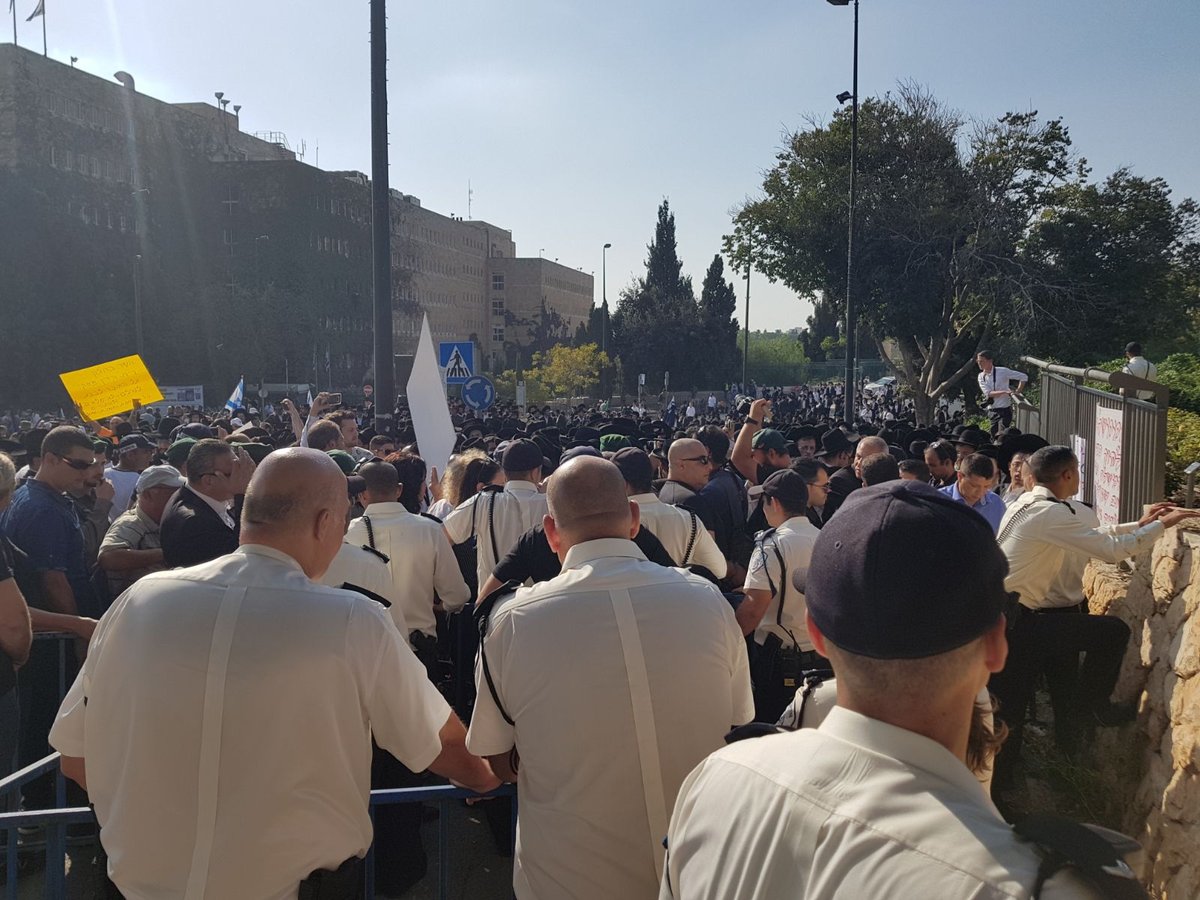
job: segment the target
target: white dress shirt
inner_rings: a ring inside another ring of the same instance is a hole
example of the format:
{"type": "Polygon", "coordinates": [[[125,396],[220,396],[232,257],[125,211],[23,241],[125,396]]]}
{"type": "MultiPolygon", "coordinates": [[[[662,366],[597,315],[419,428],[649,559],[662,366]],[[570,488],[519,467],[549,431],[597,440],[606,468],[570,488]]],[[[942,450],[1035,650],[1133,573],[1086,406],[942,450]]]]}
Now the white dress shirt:
{"type": "Polygon", "coordinates": [[[602,538],[571,547],[558,577],[519,591],[495,611],[485,643],[486,658],[501,701],[516,725],[509,725],[501,716],[477,662],[478,697],[466,745],[476,755],[500,754],[515,746],[520,755],[518,829],[513,890],[523,900],[605,900],[653,897],[657,889],[663,835],[677,789],[688,772],[721,743],[730,727],[750,721],[754,710],[744,641],[730,606],[715,586],[696,575],[650,563],[632,541],[602,538]],[[628,640],[617,611],[630,608],[644,661],[645,692],[632,686],[640,677],[627,666],[628,640]],[[652,709],[655,738],[648,746],[639,742],[638,709],[652,709]],[[661,785],[662,819],[657,829],[644,786],[656,780],[661,785]]]}
{"type": "MultiPolygon", "coordinates": [[[[1129,359],[1123,367],[1122,372],[1150,381],[1157,381],[1157,366],[1142,356],[1137,356],[1129,359]]],[[[1155,396],[1154,391],[1136,391],[1137,399],[1152,400],[1155,396]]]]}
{"type": "Polygon", "coordinates": [[[393,581],[388,565],[380,556],[359,545],[343,542],[342,546],[319,583],[340,589],[346,583],[368,590],[389,602],[388,612],[400,633],[407,636],[409,631],[401,604],[402,598],[393,581]]]}
{"type": "Polygon", "coordinates": [[[475,534],[477,538],[477,563],[478,585],[483,585],[501,559],[509,552],[524,533],[542,522],[548,508],[545,494],[539,492],[538,487],[528,481],[512,480],[505,483],[502,491],[480,492],[460,504],[444,521],[444,527],[454,544],[461,544],[475,534]],[[491,508],[494,527],[495,547],[489,527],[489,512],[491,508]]]}
{"type": "Polygon", "coordinates": [[[813,548],[820,532],[805,516],[791,517],[776,528],[771,536],[756,542],[748,568],[744,588],[772,592],[771,600],[754,634],[754,640],[761,646],[772,632],[779,637],[785,647],[797,646],[802,651],[814,650],[806,629],[806,606],[803,591],[811,561],[813,548]],[[779,559],[773,547],[778,547],[787,571],[781,572],[779,559]],[[782,614],[780,610],[781,595],[783,602],[782,614]]]}
{"type": "Polygon", "coordinates": [[[194,486],[189,483],[187,486],[194,494],[205,502],[218,516],[225,525],[231,529],[236,529],[236,524],[230,514],[230,502],[217,500],[200,491],[194,486]]]}
{"type": "MultiPolygon", "coordinates": [[[[972,900],[1031,897],[1041,858],[1035,847],[1022,841],[997,811],[976,776],[945,747],[921,735],[835,706],[818,728],[738,742],[712,754],[689,775],[680,790],[668,836],[668,864],[659,900],[727,900],[731,898],[804,898],[810,900],[869,898],[972,900]]],[[[1069,870],[1062,870],[1043,885],[1042,898],[1096,898],[1069,870]]]]}
{"type": "Polygon", "coordinates": [[[395,595],[409,629],[436,636],[435,601],[440,598],[444,609],[449,613],[461,609],[470,598],[470,592],[463,578],[452,548],[440,524],[432,519],[410,513],[400,502],[370,503],[362,517],[352,520],[345,539],[352,544],[371,545],[365,519],[369,517],[374,537],[374,547],[387,556],[395,595]]]}
{"type": "Polygon", "coordinates": [[[1017,382],[1022,384],[1028,381],[1027,374],[1008,368],[1000,366],[994,366],[990,372],[980,371],[977,379],[982,394],[985,400],[990,400],[992,409],[1010,408],[1012,404],[1012,399],[1010,395],[1005,395],[989,398],[989,394],[994,391],[1006,391],[1012,389],[1012,383],[1017,382]]]}
{"type": "Polygon", "coordinates": [[[1165,531],[1160,521],[1143,526],[1130,522],[1111,530],[1095,527],[1096,518],[1076,514],[1076,505],[1055,499],[1051,491],[1042,485],[1036,485],[1008,507],[1000,526],[999,543],[1009,562],[1009,573],[1005,581],[1006,590],[1018,592],[1022,604],[1033,609],[1065,605],[1051,598],[1050,589],[1072,553],[1113,563],[1135,555],[1152,545],[1165,531]]]}
{"type": "Polygon", "coordinates": [[[312,583],[291,556],[260,545],[245,545],[233,553],[201,565],[149,575],[135,583],[101,619],[82,670],[64,700],[49,740],[62,754],[86,759],[89,799],[94,803],[112,879],[128,900],[183,898],[296,898],[300,881],[317,868],[335,868],[351,856],[364,856],[373,838],[368,808],[372,738],[416,772],[426,769],[441,753],[439,734],[451,712],[383,608],[361,595],[312,583]]]}
{"type": "Polygon", "coordinates": [[[708,569],[716,578],[723,578],[727,570],[727,562],[708,530],[696,514],[682,508],[664,503],[653,493],[631,495],[630,499],[638,504],[641,524],[655,535],[678,566],[698,565],[708,569]],[[693,526],[695,537],[693,541],[693,526]]]}

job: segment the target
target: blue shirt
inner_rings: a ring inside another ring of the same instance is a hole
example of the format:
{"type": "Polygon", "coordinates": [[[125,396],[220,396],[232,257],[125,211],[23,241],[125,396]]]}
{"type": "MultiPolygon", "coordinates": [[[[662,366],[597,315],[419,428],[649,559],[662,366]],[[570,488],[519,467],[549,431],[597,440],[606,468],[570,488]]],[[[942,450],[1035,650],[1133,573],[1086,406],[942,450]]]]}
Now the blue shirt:
{"type": "Polygon", "coordinates": [[[37,573],[60,572],[65,574],[72,588],[80,615],[98,615],[85,561],[83,533],[75,507],[66,496],[34,478],[30,478],[13,493],[10,505],[0,518],[0,532],[25,554],[30,569],[37,573]]]}
{"type": "MultiPolygon", "coordinates": [[[[988,521],[992,528],[994,533],[998,533],[1001,522],[1007,508],[1002,499],[990,491],[984,493],[983,498],[971,507],[988,521]]],[[[958,502],[966,504],[965,500],[959,491],[956,482],[946,487],[939,488],[939,492],[948,496],[958,502]]]]}

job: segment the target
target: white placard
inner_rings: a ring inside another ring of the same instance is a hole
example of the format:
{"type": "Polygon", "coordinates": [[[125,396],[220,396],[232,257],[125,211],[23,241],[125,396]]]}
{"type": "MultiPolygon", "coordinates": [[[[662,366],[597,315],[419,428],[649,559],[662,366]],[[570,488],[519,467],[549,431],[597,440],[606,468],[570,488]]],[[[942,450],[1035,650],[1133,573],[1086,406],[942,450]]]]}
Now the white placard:
{"type": "Polygon", "coordinates": [[[1123,427],[1122,411],[1107,408],[1098,403],[1097,408],[1093,460],[1095,512],[1103,525],[1117,525],[1120,521],[1121,466],[1123,427]]]}
{"type": "Polygon", "coordinates": [[[1071,443],[1072,449],[1078,461],[1079,469],[1080,486],[1078,492],[1072,499],[1081,502],[1085,502],[1084,491],[1084,486],[1086,482],[1087,467],[1088,462],[1087,457],[1088,441],[1084,437],[1077,435],[1071,435],[1071,443]]]}
{"type": "Polygon", "coordinates": [[[436,467],[440,476],[445,473],[445,467],[455,445],[455,432],[451,420],[436,351],[432,339],[427,316],[423,320],[421,335],[407,387],[407,397],[420,455],[430,469],[436,467]]]}

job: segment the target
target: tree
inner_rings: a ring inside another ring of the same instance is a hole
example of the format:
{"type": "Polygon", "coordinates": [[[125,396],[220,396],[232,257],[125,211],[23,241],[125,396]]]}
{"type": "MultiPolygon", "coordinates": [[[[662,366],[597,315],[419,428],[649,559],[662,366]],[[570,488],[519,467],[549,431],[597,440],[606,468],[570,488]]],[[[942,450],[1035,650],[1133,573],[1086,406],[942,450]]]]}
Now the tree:
{"type": "Polygon", "coordinates": [[[710,380],[710,386],[728,381],[740,374],[741,353],[738,347],[738,324],[734,318],[737,299],[733,285],[724,280],[724,263],[720,254],[716,254],[706,273],[702,286],[699,304],[699,328],[696,351],[710,380]]]}
{"type": "Polygon", "coordinates": [[[664,372],[671,372],[675,384],[687,384],[702,367],[693,345],[700,328],[699,313],[690,276],[682,276],[682,265],[677,252],[674,215],[670,211],[669,202],[665,199],[659,207],[654,239],[647,247],[646,274],[620,293],[616,310],[611,317],[612,345],[622,361],[626,389],[635,390],[637,374],[646,373],[650,382],[660,381],[664,372]]]}
{"type": "Polygon", "coordinates": [[[543,296],[540,302],[538,310],[529,316],[522,316],[510,310],[504,312],[507,339],[505,349],[515,356],[513,362],[518,368],[533,354],[544,352],[561,343],[569,341],[571,337],[569,325],[554,308],[548,307],[543,296]]]}
{"type": "Polygon", "coordinates": [[[577,347],[558,345],[543,354],[535,354],[534,367],[537,371],[538,377],[552,395],[566,397],[584,396],[599,383],[601,370],[610,364],[607,354],[599,350],[597,344],[592,343],[577,347]]]}

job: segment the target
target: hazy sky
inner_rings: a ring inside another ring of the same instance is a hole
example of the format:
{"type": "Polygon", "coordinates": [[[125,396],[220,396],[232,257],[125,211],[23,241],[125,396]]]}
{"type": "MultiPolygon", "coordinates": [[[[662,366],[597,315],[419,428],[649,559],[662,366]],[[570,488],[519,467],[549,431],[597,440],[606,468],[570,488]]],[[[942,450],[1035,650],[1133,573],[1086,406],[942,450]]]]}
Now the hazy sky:
{"type": "MultiPolygon", "coordinates": [[[[642,269],[657,206],[665,196],[676,213],[680,256],[698,286],[729,225],[731,208],[756,192],[784,133],[811,115],[827,120],[851,80],[852,9],[814,0],[552,2],[548,0],[393,2],[389,6],[391,183],[439,212],[467,216],[467,181],[475,189],[471,215],[513,230],[519,254],[545,256],[594,273],[600,295],[602,246],[607,240],[609,301],[642,269]]],[[[1166,177],[1177,199],[1200,196],[1200,2],[1193,0],[862,0],[860,29],[860,94],[882,94],[901,80],[915,80],[970,118],[1032,108],[1066,121],[1078,150],[1101,176],[1124,164],[1141,175],[1166,177]]],[[[121,68],[135,75],[139,90],[169,101],[212,100],[217,89],[241,105],[244,131],[281,131],[323,168],[369,170],[369,9],[366,0],[328,2],[47,0],[50,55],[105,78],[121,68]]],[[[787,289],[755,274],[751,286],[751,327],[786,328],[802,325],[809,309],[787,289]]],[[[21,45],[41,49],[41,24],[23,22],[37,0],[18,0],[21,45]]]]}

